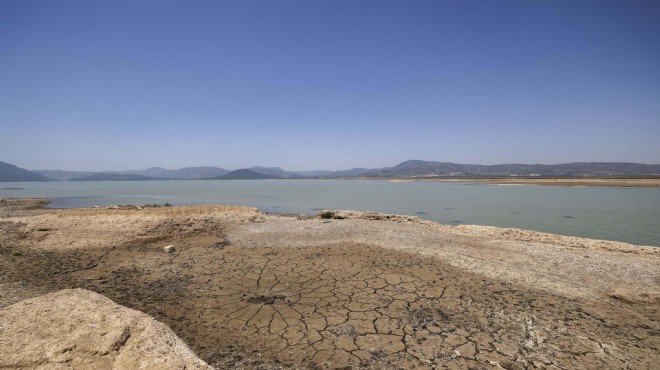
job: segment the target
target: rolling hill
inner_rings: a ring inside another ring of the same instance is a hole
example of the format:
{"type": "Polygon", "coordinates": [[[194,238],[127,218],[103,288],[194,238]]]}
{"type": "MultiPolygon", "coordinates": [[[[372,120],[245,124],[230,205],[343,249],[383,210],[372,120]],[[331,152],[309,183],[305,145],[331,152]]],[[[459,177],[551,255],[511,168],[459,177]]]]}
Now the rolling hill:
{"type": "Polygon", "coordinates": [[[46,181],[54,181],[53,179],[37,173],[27,170],[5,162],[0,162],[0,182],[13,182],[46,181]]]}
{"type": "Polygon", "coordinates": [[[52,179],[63,181],[132,181],[162,179],[173,180],[216,179],[254,179],[345,178],[360,177],[383,178],[422,178],[445,177],[451,178],[506,177],[575,177],[579,178],[598,177],[617,177],[660,176],[660,165],[616,162],[577,162],[551,165],[539,164],[507,164],[487,165],[415,160],[408,160],[391,167],[373,168],[355,168],[347,170],[333,171],[318,170],[314,171],[288,171],[278,167],[266,167],[258,166],[231,171],[218,167],[188,167],[175,170],[171,170],[160,167],[152,167],[145,170],[111,171],[94,172],[49,170],[29,171],[0,161],[0,181],[52,181],[52,179]]]}
{"type": "Polygon", "coordinates": [[[72,179],[69,181],[134,181],[157,180],[162,180],[158,178],[132,174],[123,174],[101,173],[96,173],[89,176],[78,178],[72,179]]]}
{"type": "Polygon", "coordinates": [[[600,177],[660,175],[660,165],[639,164],[635,163],[603,162],[578,162],[552,165],[534,164],[502,164],[494,165],[460,164],[444,162],[409,160],[392,167],[366,171],[360,176],[397,177],[505,177],[518,176],[541,177],[600,177]]]}
{"type": "Polygon", "coordinates": [[[217,177],[212,178],[215,179],[224,179],[228,180],[239,179],[278,179],[279,177],[272,175],[256,172],[250,169],[239,169],[230,172],[224,175],[217,177]]]}

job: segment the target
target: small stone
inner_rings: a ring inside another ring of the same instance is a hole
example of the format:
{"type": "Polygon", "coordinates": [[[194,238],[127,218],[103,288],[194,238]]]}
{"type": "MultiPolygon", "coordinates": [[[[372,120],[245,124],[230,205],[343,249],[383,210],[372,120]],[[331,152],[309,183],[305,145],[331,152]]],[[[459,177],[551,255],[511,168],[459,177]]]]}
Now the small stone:
{"type": "Polygon", "coordinates": [[[170,245],[165,247],[164,248],[164,252],[168,253],[172,253],[176,250],[174,245],[170,245]]]}

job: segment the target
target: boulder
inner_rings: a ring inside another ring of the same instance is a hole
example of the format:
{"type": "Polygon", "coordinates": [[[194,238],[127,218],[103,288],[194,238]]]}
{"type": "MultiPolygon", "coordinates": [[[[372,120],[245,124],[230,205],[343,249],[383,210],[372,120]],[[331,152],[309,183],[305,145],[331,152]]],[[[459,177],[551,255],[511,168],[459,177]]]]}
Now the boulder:
{"type": "Polygon", "coordinates": [[[0,368],[63,368],[126,369],[212,369],[200,359],[166,326],[146,314],[117,304],[102,295],[83,289],[68,289],[16,303],[0,310],[0,368]]]}

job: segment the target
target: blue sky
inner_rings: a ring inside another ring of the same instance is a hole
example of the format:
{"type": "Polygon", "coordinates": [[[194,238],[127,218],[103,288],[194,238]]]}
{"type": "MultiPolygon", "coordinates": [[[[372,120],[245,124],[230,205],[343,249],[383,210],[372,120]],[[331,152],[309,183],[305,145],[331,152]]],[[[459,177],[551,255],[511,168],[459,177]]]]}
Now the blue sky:
{"type": "Polygon", "coordinates": [[[214,165],[232,169],[254,165],[277,166],[292,170],[390,166],[409,158],[470,163],[556,163],[576,161],[621,161],[660,163],[660,1],[418,1],[412,0],[254,1],[60,1],[4,0],[0,2],[0,160],[31,169],[107,170],[214,165]]]}

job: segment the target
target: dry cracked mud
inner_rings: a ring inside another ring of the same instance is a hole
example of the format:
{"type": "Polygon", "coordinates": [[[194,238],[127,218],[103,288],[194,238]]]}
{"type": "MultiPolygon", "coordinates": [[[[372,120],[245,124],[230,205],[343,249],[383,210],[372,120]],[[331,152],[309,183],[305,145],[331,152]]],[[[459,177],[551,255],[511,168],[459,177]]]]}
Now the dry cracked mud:
{"type": "MultiPolygon", "coordinates": [[[[520,369],[537,368],[560,369],[651,369],[658,365],[660,342],[658,300],[651,295],[647,301],[605,295],[600,298],[567,295],[557,290],[543,289],[478,273],[431,256],[348,240],[320,244],[311,240],[308,247],[293,246],[270,235],[244,234],[213,220],[205,220],[212,228],[190,227],[190,217],[173,217],[149,223],[149,233],[125,234],[121,229],[107,228],[118,236],[102,247],[49,248],[49,235],[66,225],[54,223],[33,227],[23,219],[0,220],[0,290],[0,308],[21,299],[67,288],[83,288],[98,292],[120,304],[144,312],[166,324],[204,360],[215,368],[391,368],[520,369]],[[176,253],[163,253],[163,244],[176,244],[176,253]],[[250,237],[253,241],[235,242],[250,237]]],[[[72,232],[77,226],[66,224],[72,232]]],[[[305,224],[308,220],[290,220],[305,224]]]]}

